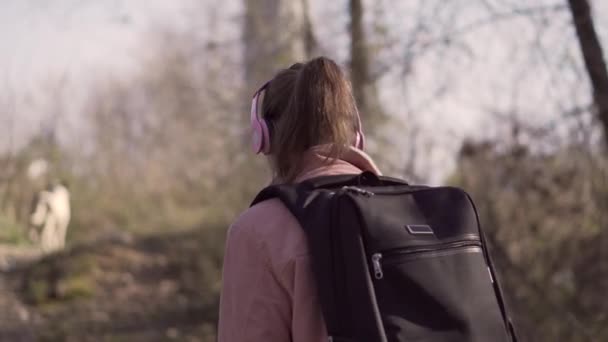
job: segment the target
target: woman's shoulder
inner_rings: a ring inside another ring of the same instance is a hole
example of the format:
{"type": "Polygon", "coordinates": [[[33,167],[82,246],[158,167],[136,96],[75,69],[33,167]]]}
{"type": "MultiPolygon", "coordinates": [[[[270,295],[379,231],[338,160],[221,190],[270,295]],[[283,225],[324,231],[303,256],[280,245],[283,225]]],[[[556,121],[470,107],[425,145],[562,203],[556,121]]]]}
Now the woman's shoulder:
{"type": "Polygon", "coordinates": [[[271,199],[255,204],[244,211],[237,217],[232,226],[231,229],[244,229],[253,230],[257,232],[271,229],[263,227],[268,227],[268,223],[276,223],[280,222],[285,223],[289,221],[293,221],[297,222],[293,216],[280,200],[275,198],[276,199],[271,199]]]}
{"type": "Polygon", "coordinates": [[[283,203],[278,199],[271,199],[259,203],[242,212],[231,226],[228,233],[228,243],[237,236],[244,237],[264,250],[272,260],[280,262],[289,260],[300,255],[308,253],[306,237],[299,223],[283,203]]]}

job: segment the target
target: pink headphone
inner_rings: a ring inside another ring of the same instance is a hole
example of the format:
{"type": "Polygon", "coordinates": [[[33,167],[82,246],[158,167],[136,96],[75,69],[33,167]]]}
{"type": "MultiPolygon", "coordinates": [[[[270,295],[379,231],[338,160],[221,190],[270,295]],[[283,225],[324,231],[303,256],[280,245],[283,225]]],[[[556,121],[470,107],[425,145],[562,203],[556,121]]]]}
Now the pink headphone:
{"type": "MultiPolygon", "coordinates": [[[[270,138],[269,127],[265,119],[260,116],[258,112],[258,104],[261,93],[266,89],[270,82],[271,81],[267,81],[254,93],[252,101],[251,110],[252,145],[254,153],[258,154],[262,153],[266,155],[270,154],[270,138]]],[[[356,110],[357,128],[356,137],[353,146],[359,149],[363,150],[365,146],[365,137],[362,130],[362,124],[358,110],[356,110]]]]}

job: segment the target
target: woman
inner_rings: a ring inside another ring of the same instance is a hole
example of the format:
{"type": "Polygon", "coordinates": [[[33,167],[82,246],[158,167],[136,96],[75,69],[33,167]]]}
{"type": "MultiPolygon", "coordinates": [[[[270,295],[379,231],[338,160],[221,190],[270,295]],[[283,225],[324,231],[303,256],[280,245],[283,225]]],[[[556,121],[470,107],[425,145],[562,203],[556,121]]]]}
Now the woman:
{"type": "MultiPolygon", "coordinates": [[[[288,342],[316,342],[327,341],[327,335],[316,291],[306,237],[297,221],[277,198],[257,204],[245,211],[229,229],[225,253],[219,324],[219,342],[288,342]]],[[[349,82],[336,63],[324,56],[302,64],[297,64],[279,72],[255,94],[252,106],[252,127],[254,131],[254,150],[269,155],[276,183],[293,183],[319,176],[342,174],[354,174],[367,171],[381,174],[372,160],[363,152],[364,140],[358,113],[349,82]],[[263,91],[264,97],[259,116],[257,112],[257,101],[263,91]]]]}

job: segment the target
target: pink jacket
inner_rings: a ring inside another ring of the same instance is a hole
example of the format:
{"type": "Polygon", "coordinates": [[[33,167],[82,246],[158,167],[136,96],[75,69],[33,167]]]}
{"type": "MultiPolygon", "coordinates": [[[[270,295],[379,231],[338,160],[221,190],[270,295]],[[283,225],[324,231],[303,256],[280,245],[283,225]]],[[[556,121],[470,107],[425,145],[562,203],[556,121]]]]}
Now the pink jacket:
{"type": "MultiPolygon", "coordinates": [[[[218,342],[327,342],[327,336],[311,268],[311,262],[306,238],[298,222],[277,198],[257,204],[242,213],[229,229],[225,251],[219,321],[218,342]]],[[[353,148],[341,159],[330,165],[324,164],[322,148],[313,148],[305,157],[305,167],[296,181],[324,175],[359,173],[364,169],[380,174],[379,170],[370,158],[363,152],[353,148]]]]}

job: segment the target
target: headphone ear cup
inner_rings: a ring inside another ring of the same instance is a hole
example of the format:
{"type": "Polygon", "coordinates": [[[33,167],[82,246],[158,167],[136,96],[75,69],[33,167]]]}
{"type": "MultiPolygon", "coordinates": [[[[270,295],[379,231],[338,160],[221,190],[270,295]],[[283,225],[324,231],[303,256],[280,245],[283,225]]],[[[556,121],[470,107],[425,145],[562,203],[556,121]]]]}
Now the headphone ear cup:
{"type": "Polygon", "coordinates": [[[260,133],[260,137],[261,143],[260,152],[262,152],[266,155],[270,153],[270,139],[269,128],[267,123],[265,119],[260,119],[259,121],[260,133]]]}
{"type": "Polygon", "coordinates": [[[365,146],[365,138],[364,134],[360,131],[359,130],[356,134],[355,145],[355,147],[361,150],[363,150],[365,146]]]}
{"type": "Polygon", "coordinates": [[[265,87],[265,85],[254,94],[252,101],[250,116],[251,123],[252,137],[252,148],[255,154],[259,154],[263,149],[265,144],[264,129],[265,123],[263,119],[259,118],[257,110],[260,90],[265,87]]]}
{"type": "Polygon", "coordinates": [[[263,139],[262,136],[262,129],[258,121],[252,121],[252,146],[253,152],[257,154],[261,152],[262,148],[263,139]]]}

